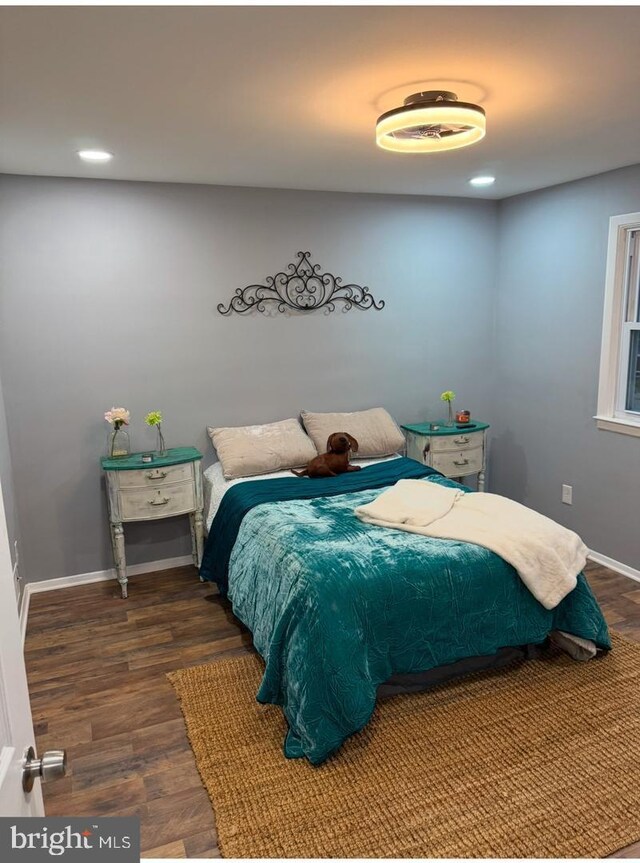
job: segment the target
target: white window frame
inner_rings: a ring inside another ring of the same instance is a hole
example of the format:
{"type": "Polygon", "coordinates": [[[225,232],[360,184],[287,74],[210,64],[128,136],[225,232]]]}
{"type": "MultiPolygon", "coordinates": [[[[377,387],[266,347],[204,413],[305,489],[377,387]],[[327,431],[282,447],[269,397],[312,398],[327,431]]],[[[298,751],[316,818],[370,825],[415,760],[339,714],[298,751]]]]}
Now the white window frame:
{"type": "Polygon", "coordinates": [[[631,327],[626,321],[627,315],[626,311],[629,255],[628,248],[630,231],[640,231],[640,212],[611,217],[609,225],[604,311],[600,369],[596,422],[599,429],[640,437],[640,413],[625,410],[626,389],[624,369],[629,360],[629,343],[631,327]]]}

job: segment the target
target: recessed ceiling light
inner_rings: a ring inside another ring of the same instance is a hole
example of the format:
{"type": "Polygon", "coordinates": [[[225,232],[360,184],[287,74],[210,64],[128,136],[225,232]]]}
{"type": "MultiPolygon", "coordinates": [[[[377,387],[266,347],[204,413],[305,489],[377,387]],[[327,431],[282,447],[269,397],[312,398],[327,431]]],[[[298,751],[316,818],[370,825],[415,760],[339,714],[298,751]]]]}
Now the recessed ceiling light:
{"type": "Polygon", "coordinates": [[[479,106],[471,103],[459,102],[454,92],[433,90],[410,95],[404,101],[404,105],[386,112],[379,117],[376,124],[376,142],[381,148],[398,152],[424,153],[450,150],[470,145],[482,139],[486,130],[485,111],[479,106]]]}
{"type": "Polygon", "coordinates": [[[78,151],[78,155],[83,161],[99,163],[109,161],[113,158],[113,154],[107,151],[88,149],[78,151]]]}
{"type": "Polygon", "coordinates": [[[482,175],[470,179],[469,182],[472,186],[477,187],[486,187],[491,185],[495,182],[496,178],[490,175],[482,175]]]}

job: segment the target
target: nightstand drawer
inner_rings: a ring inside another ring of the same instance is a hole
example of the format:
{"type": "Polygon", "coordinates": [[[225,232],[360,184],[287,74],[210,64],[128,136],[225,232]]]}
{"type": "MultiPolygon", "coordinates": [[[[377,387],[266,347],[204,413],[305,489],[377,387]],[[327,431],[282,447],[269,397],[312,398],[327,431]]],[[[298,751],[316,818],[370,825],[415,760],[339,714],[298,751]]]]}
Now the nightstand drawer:
{"type": "Polygon", "coordinates": [[[193,471],[192,463],[185,463],[163,467],[155,467],[151,464],[146,468],[139,470],[123,470],[118,473],[119,485],[121,489],[130,488],[163,487],[171,483],[191,480],[193,471]]]}
{"type": "Polygon", "coordinates": [[[122,521],[155,519],[194,511],[196,507],[195,492],[194,484],[190,481],[181,483],[163,484],[161,488],[140,488],[122,489],[119,493],[122,521]]]}
{"type": "Polygon", "coordinates": [[[434,453],[432,459],[432,467],[447,476],[463,476],[480,472],[483,468],[483,447],[476,445],[475,449],[467,450],[458,450],[454,452],[444,452],[434,453]]]}
{"type": "Polygon", "coordinates": [[[453,435],[433,436],[430,440],[432,452],[458,452],[482,446],[484,431],[467,432],[462,429],[459,434],[453,435]]]}

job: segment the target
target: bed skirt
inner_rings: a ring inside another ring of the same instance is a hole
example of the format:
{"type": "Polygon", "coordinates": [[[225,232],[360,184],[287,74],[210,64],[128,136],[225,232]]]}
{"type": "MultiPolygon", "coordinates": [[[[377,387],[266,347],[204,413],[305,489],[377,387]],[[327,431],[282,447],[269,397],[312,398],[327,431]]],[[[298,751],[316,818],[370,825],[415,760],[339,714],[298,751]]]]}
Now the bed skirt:
{"type": "Polygon", "coordinates": [[[396,695],[418,692],[476,672],[501,669],[515,663],[539,657],[548,644],[548,640],[539,645],[532,644],[519,647],[506,647],[499,649],[494,655],[465,658],[455,662],[437,667],[421,672],[394,675],[378,686],[376,698],[380,699],[396,695]]]}

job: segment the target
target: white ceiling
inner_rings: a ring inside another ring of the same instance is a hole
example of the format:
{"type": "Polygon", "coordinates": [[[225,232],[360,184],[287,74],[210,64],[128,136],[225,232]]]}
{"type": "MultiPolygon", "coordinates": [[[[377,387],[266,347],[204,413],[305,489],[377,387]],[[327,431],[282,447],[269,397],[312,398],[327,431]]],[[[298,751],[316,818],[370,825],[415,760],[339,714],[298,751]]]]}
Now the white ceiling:
{"type": "Polygon", "coordinates": [[[640,7],[236,7],[5,7],[0,10],[0,171],[15,173],[369,192],[501,197],[640,162],[640,7]],[[375,118],[410,93],[438,85],[457,91],[460,98],[480,102],[487,111],[487,137],[468,149],[428,155],[408,155],[379,151],[374,142],[375,118]],[[109,165],[87,166],[74,153],[82,147],[104,147],[116,155],[109,165]],[[499,178],[493,189],[473,190],[466,182],[471,175],[489,171],[499,178]]]}

